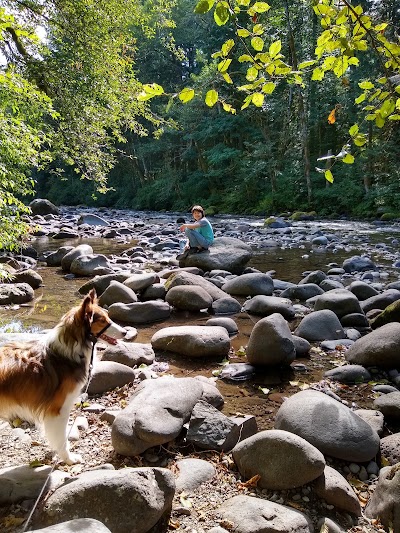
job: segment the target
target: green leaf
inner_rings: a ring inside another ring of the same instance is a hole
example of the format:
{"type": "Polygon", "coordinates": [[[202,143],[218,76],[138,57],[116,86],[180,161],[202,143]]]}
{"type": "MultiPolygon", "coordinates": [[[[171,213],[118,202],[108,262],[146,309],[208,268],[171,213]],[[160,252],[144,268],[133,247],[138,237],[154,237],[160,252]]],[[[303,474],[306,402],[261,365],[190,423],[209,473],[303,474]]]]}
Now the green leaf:
{"type": "Polygon", "coordinates": [[[262,107],[262,106],[264,102],[264,94],[257,92],[252,95],[252,103],[257,107],[262,107]]]}
{"type": "Polygon", "coordinates": [[[252,62],[254,61],[252,57],[251,56],[247,54],[242,54],[238,59],[238,60],[240,63],[247,62],[252,62]]]}
{"type": "Polygon", "coordinates": [[[358,104],[362,102],[366,99],[366,95],[367,94],[363,93],[362,94],[358,96],[355,100],[355,103],[358,104]]]}
{"type": "Polygon", "coordinates": [[[258,37],[253,37],[251,40],[251,46],[257,51],[262,51],[264,46],[264,41],[262,38],[258,37]]]}
{"type": "Polygon", "coordinates": [[[220,26],[224,25],[228,22],[229,18],[229,11],[227,7],[221,2],[218,2],[214,11],[214,19],[217,25],[220,26]]]}
{"type": "Polygon", "coordinates": [[[243,110],[249,106],[252,100],[252,95],[248,95],[244,100],[244,102],[242,106],[241,105],[241,110],[243,110]]]}
{"type": "Polygon", "coordinates": [[[316,63],[316,60],[310,60],[303,62],[299,64],[298,68],[301,70],[313,65],[316,63]]]}
{"type": "Polygon", "coordinates": [[[376,116],[375,123],[378,128],[382,128],[385,124],[385,118],[379,114],[376,116]]]}
{"type": "Polygon", "coordinates": [[[325,74],[323,70],[318,67],[316,67],[313,71],[312,77],[311,79],[315,81],[321,81],[324,77],[325,74]]]}
{"type": "Polygon", "coordinates": [[[342,160],[343,163],[349,164],[353,164],[355,159],[354,156],[348,153],[342,160]]]}
{"type": "Polygon", "coordinates": [[[247,37],[251,34],[250,33],[247,29],[240,29],[238,30],[237,31],[237,35],[240,37],[246,38],[247,37]]]}
{"type": "Polygon", "coordinates": [[[269,48],[269,53],[271,57],[272,58],[276,57],[276,56],[280,51],[282,47],[282,44],[280,40],[279,40],[272,43],[269,48]]]}
{"type": "Polygon", "coordinates": [[[234,40],[233,39],[229,39],[222,45],[221,50],[224,57],[228,56],[229,52],[231,51],[235,44],[234,40]]]}
{"type": "Polygon", "coordinates": [[[212,89],[213,90],[210,90],[206,93],[205,102],[207,106],[212,107],[217,103],[218,99],[218,92],[212,89]]]}
{"type": "Polygon", "coordinates": [[[254,2],[256,3],[252,6],[252,10],[256,13],[260,13],[267,12],[270,8],[271,7],[268,3],[264,2],[254,2]]]}
{"type": "Polygon", "coordinates": [[[349,134],[353,137],[358,133],[359,129],[359,128],[358,124],[354,124],[354,125],[350,127],[349,132],[349,134]]]}
{"type": "Polygon", "coordinates": [[[365,90],[372,89],[374,88],[374,84],[373,84],[369,81],[365,81],[358,83],[358,85],[361,89],[365,90]]]}
{"type": "Polygon", "coordinates": [[[215,0],[200,0],[197,4],[194,10],[195,14],[204,14],[210,10],[213,7],[215,0]]]}
{"type": "Polygon", "coordinates": [[[390,114],[394,112],[396,105],[395,107],[395,103],[391,98],[386,100],[385,100],[380,109],[380,113],[383,119],[387,118],[390,114]]]}
{"type": "Polygon", "coordinates": [[[229,112],[233,114],[236,114],[236,109],[235,109],[228,103],[224,102],[222,103],[224,111],[229,112]]]}
{"type": "Polygon", "coordinates": [[[249,81],[254,81],[258,76],[258,71],[255,67],[251,67],[247,70],[246,79],[249,81]]]}
{"type": "Polygon", "coordinates": [[[276,86],[277,85],[273,82],[266,82],[262,87],[262,92],[266,94],[272,94],[276,86]]]}
{"type": "Polygon", "coordinates": [[[360,147],[365,145],[367,141],[366,135],[364,134],[357,134],[353,141],[355,145],[360,147]]]}
{"type": "Polygon", "coordinates": [[[261,24],[255,24],[253,28],[252,34],[253,33],[255,35],[262,35],[265,31],[265,29],[263,25],[261,24]]]}
{"type": "Polygon", "coordinates": [[[225,81],[229,84],[233,84],[233,82],[230,76],[227,72],[225,72],[221,73],[221,74],[225,81]]]}
{"type": "Polygon", "coordinates": [[[186,103],[193,99],[194,95],[195,97],[195,92],[193,89],[189,88],[184,88],[179,94],[178,96],[182,103],[186,103]]]}
{"type": "Polygon", "coordinates": [[[333,183],[334,179],[334,178],[331,171],[328,169],[329,170],[325,170],[324,175],[325,175],[325,179],[330,183],[333,183]]]}
{"type": "Polygon", "coordinates": [[[222,73],[227,71],[232,61],[232,59],[224,59],[220,62],[219,62],[217,67],[219,72],[221,72],[222,73]]]}

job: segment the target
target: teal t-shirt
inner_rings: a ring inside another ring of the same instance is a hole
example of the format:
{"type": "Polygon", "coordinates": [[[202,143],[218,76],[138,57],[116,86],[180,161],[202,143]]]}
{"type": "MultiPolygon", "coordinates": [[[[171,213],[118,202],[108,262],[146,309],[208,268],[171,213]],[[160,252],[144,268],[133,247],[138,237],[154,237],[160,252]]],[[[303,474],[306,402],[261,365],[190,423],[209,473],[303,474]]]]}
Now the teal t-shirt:
{"type": "Polygon", "coordinates": [[[200,224],[200,227],[195,229],[197,230],[195,231],[199,231],[202,236],[207,239],[207,240],[210,244],[212,243],[214,239],[214,235],[212,227],[210,223],[207,219],[207,218],[204,217],[197,222],[200,224]]]}

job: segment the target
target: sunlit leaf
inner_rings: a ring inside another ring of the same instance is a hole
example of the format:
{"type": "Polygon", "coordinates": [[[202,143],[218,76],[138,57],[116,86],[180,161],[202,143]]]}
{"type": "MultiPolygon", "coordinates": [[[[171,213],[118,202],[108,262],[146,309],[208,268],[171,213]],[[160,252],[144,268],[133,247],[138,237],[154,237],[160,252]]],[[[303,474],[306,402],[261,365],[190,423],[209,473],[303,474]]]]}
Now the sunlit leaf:
{"type": "Polygon", "coordinates": [[[328,169],[329,170],[325,170],[324,175],[325,175],[325,179],[330,183],[333,183],[334,179],[332,172],[328,169]]]}
{"type": "Polygon", "coordinates": [[[253,37],[251,40],[251,45],[255,51],[262,51],[264,46],[264,41],[262,38],[258,37],[253,37]]]}
{"type": "Polygon", "coordinates": [[[270,5],[268,3],[264,2],[255,2],[252,7],[252,10],[257,13],[261,13],[266,12],[270,9],[270,5]]]}
{"type": "Polygon", "coordinates": [[[258,71],[255,67],[251,67],[247,70],[246,79],[249,81],[254,81],[258,76],[258,71]]]}
{"type": "Polygon", "coordinates": [[[372,89],[374,88],[374,84],[373,84],[369,81],[365,81],[358,83],[358,85],[361,89],[365,90],[372,89]]]}
{"type": "Polygon", "coordinates": [[[186,103],[193,99],[194,95],[195,97],[195,92],[193,89],[189,88],[184,88],[179,94],[178,96],[180,100],[182,103],[186,103]]]}
{"type": "Polygon", "coordinates": [[[349,132],[349,133],[352,137],[356,135],[358,133],[359,129],[359,128],[358,124],[354,124],[354,125],[350,127],[349,132]]]}
{"type": "Polygon", "coordinates": [[[264,102],[264,95],[265,94],[257,92],[259,93],[254,93],[252,96],[252,103],[257,107],[262,107],[262,106],[264,102]]]}
{"type": "Polygon", "coordinates": [[[336,110],[335,108],[330,111],[332,112],[330,112],[327,120],[329,124],[334,124],[336,121],[336,110]]]}
{"type": "Polygon", "coordinates": [[[301,69],[301,70],[313,65],[316,63],[316,60],[309,60],[304,62],[303,62],[299,64],[298,68],[301,69]]]}
{"type": "Polygon", "coordinates": [[[349,164],[353,164],[355,159],[354,156],[348,153],[343,159],[342,158],[343,163],[349,164]]]}
{"type": "Polygon", "coordinates": [[[222,45],[221,49],[223,56],[227,57],[229,53],[232,49],[234,47],[235,43],[233,39],[229,39],[222,45]]]}
{"type": "Polygon", "coordinates": [[[217,103],[218,99],[218,92],[212,89],[208,91],[205,98],[205,103],[208,105],[206,106],[212,107],[217,103]]]}
{"type": "Polygon", "coordinates": [[[194,10],[195,14],[204,14],[210,10],[213,7],[215,0],[200,0],[197,4],[194,10]]]}
{"type": "Polygon", "coordinates": [[[217,25],[220,26],[224,25],[228,22],[229,18],[229,11],[227,7],[221,2],[218,2],[218,3],[215,8],[214,13],[214,19],[217,25]]]}
{"type": "Polygon", "coordinates": [[[358,104],[362,102],[366,99],[366,95],[367,94],[363,93],[355,99],[355,103],[358,104]]]}
{"type": "Polygon", "coordinates": [[[272,43],[269,48],[269,53],[271,57],[272,58],[273,58],[280,52],[282,45],[281,41],[279,40],[272,43]]]}
{"type": "Polygon", "coordinates": [[[246,38],[247,37],[251,34],[250,33],[247,29],[240,29],[238,30],[237,31],[237,35],[240,37],[246,38]]]}
{"type": "Polygon", "coordinates": [[[219,62],[217,67],[219,72],[221,72],[222,73],[227,71],[232,61],[232,59],[224,59],[220,62],[219,62]]]}
{"type": "Polygon", "coordinates": [[[268,82],[262,85],[262,92],[266,94],[271,94],[274,90],[276,86],[274,82],[268,82]]]}

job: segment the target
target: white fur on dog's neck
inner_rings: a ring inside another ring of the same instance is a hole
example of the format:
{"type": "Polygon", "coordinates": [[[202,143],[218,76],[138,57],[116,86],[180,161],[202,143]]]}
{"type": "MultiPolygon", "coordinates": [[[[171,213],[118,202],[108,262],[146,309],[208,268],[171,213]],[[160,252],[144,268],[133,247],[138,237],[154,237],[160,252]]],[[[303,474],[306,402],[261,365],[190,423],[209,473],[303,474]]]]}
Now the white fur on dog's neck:
{"type": "Polygon", "coordinates": [[[68,327],[64,324],[59,324],[48,332],[44,340],[45,345],[49,348],[50,351],[76,362],[79,363],[85,358],[88,367],[90,361],[92,350],[92,342],[88,339],[76,340],[69,336],[68,327]],[[69,342],[65,342],[67,338],[69,342]]]}

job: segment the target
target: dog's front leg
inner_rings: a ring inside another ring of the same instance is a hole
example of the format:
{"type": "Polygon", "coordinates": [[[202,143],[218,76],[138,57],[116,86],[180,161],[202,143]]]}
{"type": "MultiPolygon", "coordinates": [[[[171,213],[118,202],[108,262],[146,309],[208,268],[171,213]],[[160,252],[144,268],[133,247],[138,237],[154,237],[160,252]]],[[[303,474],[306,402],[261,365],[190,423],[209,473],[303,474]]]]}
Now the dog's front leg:
{"type": "Polygon", "coordinates": [[[57,416],[47,416],[44,420],[44,427],[45,435],[51,448],[56,451],[62,461],[69,465],[82,462],[82,457],[78,454],[70,452],[69,448],[68,435],[67,428],[68,430],[68,422],[69,414],[61,413],[57,416]]]}

